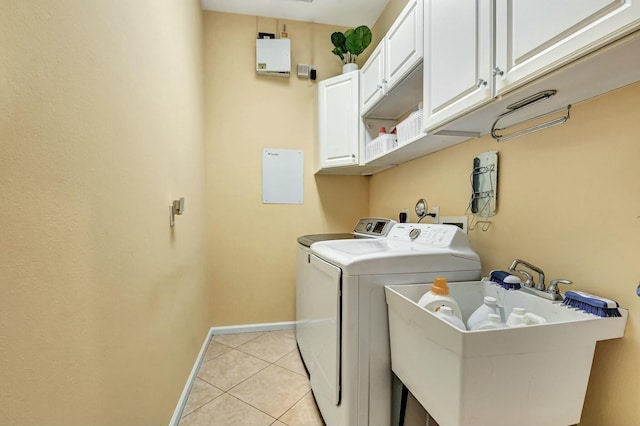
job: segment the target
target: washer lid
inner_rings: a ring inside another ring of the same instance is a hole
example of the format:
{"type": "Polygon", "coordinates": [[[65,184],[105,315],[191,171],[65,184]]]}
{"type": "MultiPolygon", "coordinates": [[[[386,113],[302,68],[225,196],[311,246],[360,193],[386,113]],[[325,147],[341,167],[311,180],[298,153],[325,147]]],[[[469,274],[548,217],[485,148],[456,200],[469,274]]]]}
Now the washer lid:
{"type": "Polygon", "coordinates": [[[349,241],[349,244],[333,244],[329,247],[338,253],[342,253],[345,256],[354,258],[371,255],[377,253],[382,253],[391,250],[390,246],[385,239],[368,239],[370,240],[349,241]]]}
{"type": "Polygon", "coordinates": [[[364,240],[346,240],[317,242],[310,249],[317,256],[339,267],[348,275],[372,275],[376,274],[438,272],[469,270],[480,270],[480,258],[471,248],[466,234],[458,227],[451,225],[417,224],[398,224],[391,231],[387,238],[364,240]]]}

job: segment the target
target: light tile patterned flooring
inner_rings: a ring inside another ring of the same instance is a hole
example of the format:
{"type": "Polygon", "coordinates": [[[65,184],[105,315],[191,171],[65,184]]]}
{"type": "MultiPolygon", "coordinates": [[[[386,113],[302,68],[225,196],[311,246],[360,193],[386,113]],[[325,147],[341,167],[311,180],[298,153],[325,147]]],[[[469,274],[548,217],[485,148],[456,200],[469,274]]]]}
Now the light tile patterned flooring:
{"type": "Polygon", "coordinates": [[[180,426],[206,425],[219,426],[233,425],[320,426],[324,424],[313,397],[308,378],[297,348],[293,330],[278,331],[217,335],[212,337],[183,411],[180,426]]]}

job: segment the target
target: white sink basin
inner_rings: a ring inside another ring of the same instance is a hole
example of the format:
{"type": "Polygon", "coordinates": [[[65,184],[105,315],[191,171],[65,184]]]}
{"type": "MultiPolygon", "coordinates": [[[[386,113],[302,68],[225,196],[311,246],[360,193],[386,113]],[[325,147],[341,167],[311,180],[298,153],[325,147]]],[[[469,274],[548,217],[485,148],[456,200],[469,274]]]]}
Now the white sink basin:
{"type": "Polygon", "coordinates": [[[483,296],[495,296],[507,315],[516,306],[546,318],[547,324],[493,330],[461,331],[415,303],[430,289],[430,284],[391,286],[385,288],[389,317],[392,369],[440,426],[457,426],[570,425],[579,423],[596,343],[596,341],[623,337],[628,311],[621,309],[622,318],[601,318],[522,291],[506,290],[492,283],[475,281],[471,282],[449,283],[450,294],[458,302],[465,322],[468,317],[483,301],[483,296]]]}

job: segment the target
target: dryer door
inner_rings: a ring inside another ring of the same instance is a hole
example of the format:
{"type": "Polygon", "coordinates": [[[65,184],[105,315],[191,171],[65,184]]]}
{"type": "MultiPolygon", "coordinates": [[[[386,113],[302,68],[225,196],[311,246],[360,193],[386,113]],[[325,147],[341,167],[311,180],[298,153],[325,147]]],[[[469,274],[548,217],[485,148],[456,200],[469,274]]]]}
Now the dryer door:
{"type": "Polygon", "coordinates": [[[309,373],[313,373],[312,356],[309,347],[309,330],[311,322],[310,311],[313,307],[313,301],[309,291],[310,284],[311,280],[310,275],[313,270],[310,259],[311,255],[310,250],[302,245],[298,245],[297,259],[296,264],[296,338],[299,350],[304,363],[309,373]]]}
{"type": "Polygon", "coordinates": [[[341,384],[340,369],[340,362],[341,356],[340,349],[341,327],[340,320],[341,298],[341,269],[311,254],[311,264],[312,268],[309,287],[307,288],[310,302],[309,310],[310,314],[310,324],[307,337],[312,358],[313,371],[309,371],[311,375],[310,381],[319,406],[322,411],[322,405],[337,405],[340,401],[340,388],[341,384]]]}

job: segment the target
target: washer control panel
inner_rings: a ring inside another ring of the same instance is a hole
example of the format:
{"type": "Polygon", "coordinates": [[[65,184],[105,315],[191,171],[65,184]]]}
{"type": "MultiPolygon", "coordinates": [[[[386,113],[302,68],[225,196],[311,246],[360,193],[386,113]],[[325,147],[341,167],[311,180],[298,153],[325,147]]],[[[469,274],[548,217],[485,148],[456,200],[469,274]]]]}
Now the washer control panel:
{"type": "Polygon", "coordinates": [[[361,218],[356,224],[354,229],[354,233],[359,234],[370,236],[386,236],[392,228],[396,223],[394,220],[383,218],[361,218]]]}
{"type": "Polygon", "coordinates": [[[403,223],[395,225],[388,236],[388,240],[395,241],[414,242],[412,243],[433,247],[446,247],[450,245],[458,233],[464,234],[457,226],[453,225],[406,223],[403,223]]]}

